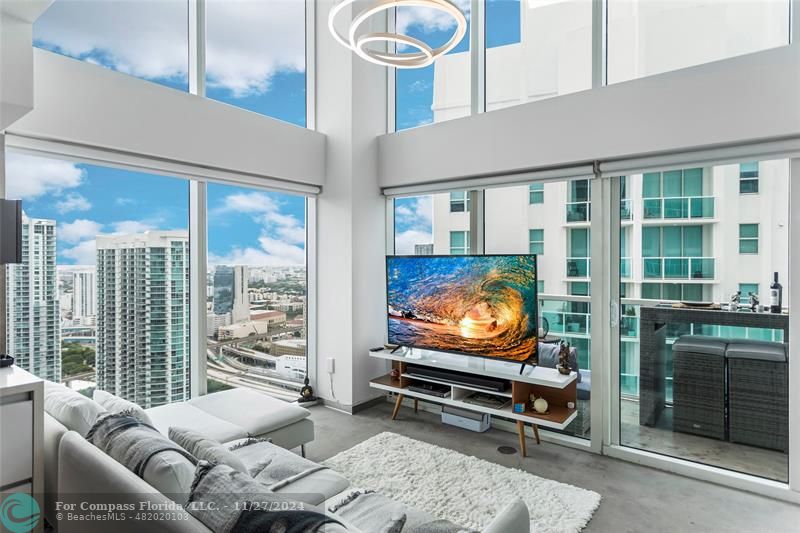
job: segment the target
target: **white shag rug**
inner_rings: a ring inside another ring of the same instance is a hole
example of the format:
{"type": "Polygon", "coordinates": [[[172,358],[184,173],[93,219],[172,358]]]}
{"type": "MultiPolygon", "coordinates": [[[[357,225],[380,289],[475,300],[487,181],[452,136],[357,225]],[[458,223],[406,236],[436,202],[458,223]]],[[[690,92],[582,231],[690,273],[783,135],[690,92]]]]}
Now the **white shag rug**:
{"type": "Polygon", "coordinates": [[[524,471],[503,466],[389,432],[383,432],[323,462],[349,480],[352,487],[375,490],[393,499],[466,527],[482,530],[513,499],[519,497],[527,504],[531,518],[531,533],[579,532],[589,521],[602,499],[598,493],[533,475],[524,471]]]}

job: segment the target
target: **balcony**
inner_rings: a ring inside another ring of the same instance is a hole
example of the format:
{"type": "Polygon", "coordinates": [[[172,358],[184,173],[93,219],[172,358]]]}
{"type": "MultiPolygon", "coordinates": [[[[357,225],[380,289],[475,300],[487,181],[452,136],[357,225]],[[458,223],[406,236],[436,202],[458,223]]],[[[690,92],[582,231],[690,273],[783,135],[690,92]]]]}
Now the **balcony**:
{"type": "Polygon", "coordinates": [[[649,280],[653,279],[672,280],[713,280],[715,277],[715,259],[704,257],[653,257],[643,259],[643,278],[649,280]]]}
{"type": "Polygon", "coordinates": [[[715,212],[715,197],[711,196],[696,196],[692,197],[684,197],[644,198],[643,201],[642,215],[644,220],[662,219],[675,220],[682,220],[709,219],[714,218],[715,212]]]}
{"type": "Polygon", "coordinates": [[[584,257],[568,257],[566,260],[566,276],[569,278],[589,278],[591,271],[591,259],[584,257]]]}
{"type": "Polygon", "coordinates": [[[591,201],[582,201],[580,202],[568,202],[566,205],[566,223],[574,223],[589,222],[591,219],[591,201]]]}
{"type": "Polygon", "coordinates": [[[622,199],[620,202],[620,219],[624,221],[628,221],[632,220],[631,203],[631,199],[622,199]]]}
{"type": "Polygon", "coordinates": [[[623,257],[620,262],[620,276],[624,279],[631,278],[631,266],[632,268],[631,258],[623,257]]]}

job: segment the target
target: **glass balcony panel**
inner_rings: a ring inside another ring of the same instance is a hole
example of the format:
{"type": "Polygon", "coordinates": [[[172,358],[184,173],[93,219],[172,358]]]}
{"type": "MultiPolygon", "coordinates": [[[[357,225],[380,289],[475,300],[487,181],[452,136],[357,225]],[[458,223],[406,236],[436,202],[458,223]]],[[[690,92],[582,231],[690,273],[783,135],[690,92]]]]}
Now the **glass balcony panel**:
{"type": "Polygon", "coordinates": [[[566,275],[570,278],[584,278],[589,277],[590,271],[590,258],[567,258],[566,263],[566,275]]]}
{"type": "Polygon", "coordinates": [[[620,274],[622,278],[631,278],[631,258],[622,258],[620,265],[620,274]]]}
{"type": "Polygon", "coordinates": [[[573,202],[571,203],[567,203],[566,222],[586,222],[590,220],[590,202],[573,202]]]}
{"type": "Polygon", "coordinates": [[[681,258],[665,258],[663,267],[664,271],[664,279],[684,279],[688,278],[689,260],[681,258]]]}
{"type": "Polygon", "coordinates": [[[643,261],[643,266],[644,278],[649,279],[660,279],[662,276],[662,263],[660,258],[645,258],[643,261]]]}
{"type": "Polygon", "coordinates": [[[629,199],[622,199],[620,209],[620,218],[623,220],[632,220],[631,209],[631,204],[629,199]]]}
{"type": "Polygon", "coordinates": [[[691,266],[692,278],[697,279],[713,279],[715,276],[715,259],[711,258],[691,258],[691,266]]]}
{"type": "Polygon", "coordinates": [[[661,199],[643,199],[643,218],[647,219],[662,218],[662,204],[661,199]]]}
{"type": "Polygon", "coordinates": [[[697,197],[690,199],[690,218],[713,218],[715,214],[714,197],[697,197]]]}
{"type": "Polygon", "coordinates": [[[663,201],[664,218],[674,219],[679,218],[688,218],[688,198],[665,198],[663,201]]]}

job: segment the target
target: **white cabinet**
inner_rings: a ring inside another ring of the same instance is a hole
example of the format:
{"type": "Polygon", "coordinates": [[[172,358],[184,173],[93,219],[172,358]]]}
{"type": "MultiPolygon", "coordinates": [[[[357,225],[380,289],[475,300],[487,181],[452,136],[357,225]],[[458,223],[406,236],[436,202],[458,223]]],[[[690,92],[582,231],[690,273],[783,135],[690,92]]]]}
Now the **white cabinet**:
{"type": "MultiPolygon", "coordinates": [[[[43,423],[43,381],[35,376],[15,366],[0,369],[0,492],[7,494],[15,492],[22,492],[34,496],[43,511],[43,423]]],[[[42,520],[41,520],[33,532],[42,532],[42,520]]]]}

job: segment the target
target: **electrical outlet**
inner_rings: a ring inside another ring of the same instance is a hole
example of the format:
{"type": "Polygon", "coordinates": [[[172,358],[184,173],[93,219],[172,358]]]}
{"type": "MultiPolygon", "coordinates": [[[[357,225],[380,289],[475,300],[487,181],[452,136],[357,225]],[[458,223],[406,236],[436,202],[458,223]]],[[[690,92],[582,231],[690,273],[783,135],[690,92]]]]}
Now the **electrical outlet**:
{"type": "Polygon", "coordinates": [[[327,358],[326,361],[327,371],[330,375],[331,374],[335,373],[335,358],[327,358]]]}

